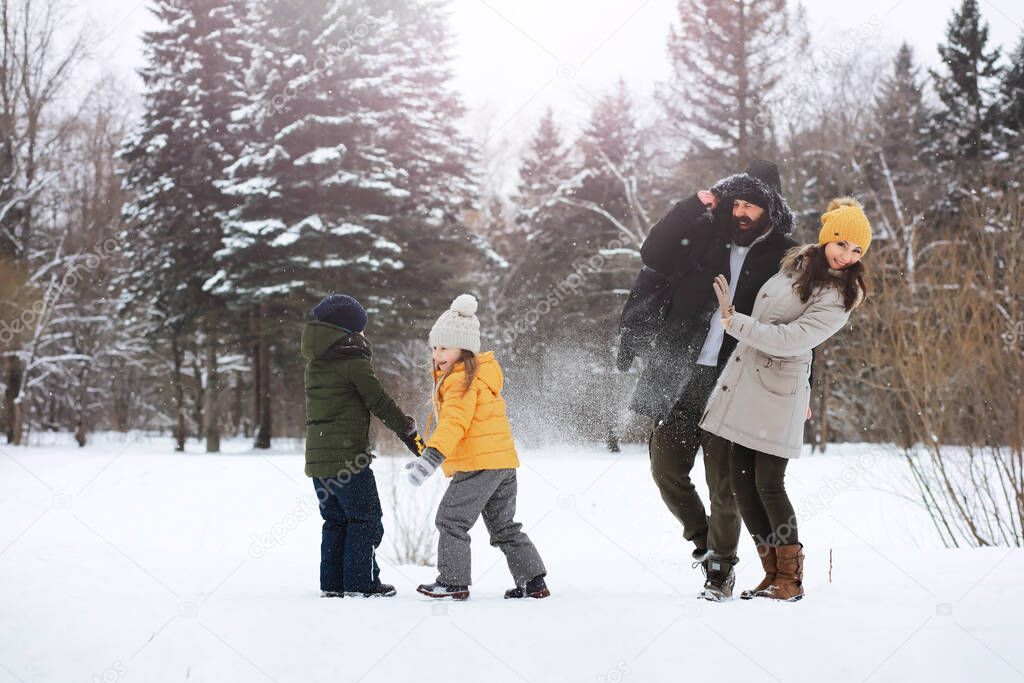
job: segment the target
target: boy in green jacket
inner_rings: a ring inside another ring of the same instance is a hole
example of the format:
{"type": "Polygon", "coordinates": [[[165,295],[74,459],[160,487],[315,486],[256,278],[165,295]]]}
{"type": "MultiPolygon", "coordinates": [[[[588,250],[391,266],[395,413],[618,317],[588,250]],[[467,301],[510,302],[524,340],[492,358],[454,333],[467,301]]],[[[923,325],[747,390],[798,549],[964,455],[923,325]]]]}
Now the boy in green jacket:
{"type": "Polygon", "coordinates": [[[394,596],[395,587],[380,582],[375,552],[383,537],[382,513],[374,475],[370,467],[372,456],[369,450],[370,412],[375,415],[418,455],[422,442],[417,433],[415,420],[402,412],[383,388],[373,371],[371,345],[362,333],[367,323],[366,311],[354,298],[344,295],[329,295],[313,309],[314,321],[306,323],[301,336],[301,353],[307,362],[304,375],[306,403],[305,475],[312,477],[323,519],[320,573],[321,597],[366,596],[394,596]]]}

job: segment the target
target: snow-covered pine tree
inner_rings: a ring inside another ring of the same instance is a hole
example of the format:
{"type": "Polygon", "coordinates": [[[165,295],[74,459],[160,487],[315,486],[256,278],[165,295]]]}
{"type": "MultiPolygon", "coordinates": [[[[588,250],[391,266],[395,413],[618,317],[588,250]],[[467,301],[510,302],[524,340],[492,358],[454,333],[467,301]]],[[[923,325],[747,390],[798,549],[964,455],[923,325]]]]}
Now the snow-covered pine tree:
{"type": "Polygon", "coordinates": [[[769,158],[774,152],[773,115],[768,105],[776,99],[783,81],[785,61],[789,58],[789,42],[793,32],[786,0],[741,0],[726,2],[715,0],[680,0],[678,4],[678,24],[672,27],[668,42],[672,75],[657,93],[671,128],[688,148],[681,152],[716,176],[734,172],[755,157],[769,158]]]}
{"type": "Polygon", "coordinates": [[[579,292],[579,316],[566,316],[578,336],[578,360],[586,360],[588,365],[578,364],[577,369],[586,371],[577,380],[582,390],[581,404],[575,411],[581,418],[578,426],[585,428],[589,437],[605,440],[610,451],[617,452],[625,415],[621,407],[631,388],[631,381],[616,370],[614,361],[620,313],[640,265],[639,251],[652,221],[646,210],[655,182],[645,145],[646,132],[639,125],[632,96],[621,78],[616,88],[595,103],[589,123],[578,142],[582,155],[582,171],[578,174],[579,186],[570,204],[584,210],[574,221],[578,231],[574,236],[578,263],[586,264],[586,278],[579,292]]]}
{"type": "Polygon", "coordinates": [[[549,106],[542,115],[523,155],[519,171],[520,182],[516,191],[522,207],[522,221],[529,222],[539,213],[553,207],[553,201],[559,187],[564,183],[569,172],[570,148],[566,145],[561,131],[556,121],[553,109],[549,106]]]}
{"type": "MultiPolygon", "coordinates": [[[[572,159],[574,149],[564,139],[552,109],[547,108],[521,154],[518,185],[513,200],[516,206],[515,229],[506,237],[510,268],[504,272],[497,293],[499,310],[504,312],[499,331],[506,371],[511,379],[506,395],[513,420],[538,421],[556,430],[566,430],[570,425],[553,418],[566,413],[559,408],[548,405],[551,396],[546,354],[556,350],[552,334],[561,327],[561,318],[573,304],[562,300],[571,293],[566,280],[571,273],[572,250],[568,243],[566,226],[578,209],[565,204],[560,200],[572,196],[576,188],[573,178],[578,169],[572,159]]],[[[539,431],[525,436],[534,446],[542,435],[539,431]]]]}
{"type": "Polygon", "coordinates": [[[252,303],[291,297],[311,301],[329,292],[347,292],[361,300],[371,313],[375,335],[398,326],[452,296],[442,287],[467,270],[467,258],[482,255],[460,220],[474,193],[471,147],[453,127],[463,108],[448,87],[447,42],[444,18],[437,3],[323,1],[300,3],[275,0],[258,9],[250,81],[256,98],[241,115],[251,117],[251,139],[245,153],[229,167],[222,188],[240,202],[226,219],[218,274],[207,283],[208,290],[252,303]]]}
{"type": "Polygon", "coordinates": [[[454,127],[463,107],[450,89],[449,44],[443,3],[406,0],[365,2],[316,0],[302,3],[270,0],[255,7],[250,27],[251,63],[246,79],[250,101],[236,112],[236,121],[245,128],[246,149],[226,170],[220,188],[239,202],[225,217],[217,274],[206,282],[206,289],[252,309],[259,422],[258,446],[269,446],[270,357],[277,337],[274,320],[287,321],[288,344],[293,344],[291,321],[305,313],[317,299],[330,292],[344,292],[359,298],[371,315],[370,333],[378,349],[387,350],[389,340],[408,337],[410,323],[426,328],[431,317],[448,305],[470,271],[487,272],[487,245],[464,227],[462,211],[472,206],[474,187],[472,148],[454,127]]]}
{"type": "Polygon", "coordinates": [[[401,172],[400,180],[408,195],[392,216],[394,240],[401,246],[411,267],[392,273],[384,284],[391,302],[389,309],[395,326],[389,335],[408,337],[410,321],[417,321],[425,333],[434,318],[422,311],[444,310],[458,291],[488,286],[508,264],[491,249],[485,233],[472,231],[467,227],[468,215],[476,213],[480,190],[478,178],[479,155],[473,143],[456,126],[466,109],[451,85],[453,74],[451,67],[452,38],[447,24],[448,0],[376,0],[370,4],[377,15],[386,18],[388,31],[381,31],[387,53],[379,58],[387,65],[386,86],[377,89],[369,102],[380,114],[379,143],[401,172]]]}
{"type": "Polygon", "coordinates": [[[398,245],[377,233],[380,225],[387,224],[404,192],[398,185],[399,170],[375,143],[379,114],[366,104],[386,68],[369,57],[379,51],[380,28],[352,2],[319,2],[297,3],[278,0],[261,4],[254,12],[252,28],[253,50],[250,73],[246,75],[252,98],[236,115],[248,123],[248,139],[243,154],[227,168],[222,189],[238,201],[226,218],[218,258],[221,270],[205,284],[209,290],[231,296],[234,301],[252,303],[316,290],[345,288],[371,306],[369,295],[385,272],[404,268],[398,245]]]}
{"type": "Polygon", "coordinates": [[[535,324],[543,337],[584,338],[586,344],[597,340],[583,329],[601,329],[622,308],[613,302],[616,287],[605,281],[617,280],[608,268],[623,252],[608,250],[638,249],[646,224],[639,195],[647,190],[645,178],[640,178],[642,162],[641,136],[634,117],[632,98],[621,81],[615,91],[600,98],[594,105],[587,127],[571,149],[564,147],[550,111],[541,121],[520,169],[519,201],[523,207],[520,218],[526,227],[526,243],[516,280],[539,301],[555,295],[558,315],[542,316],[535,324]]]}
{"type": "MultiPolygon", "coordinates": [[[[122,295],[121,308],[126,316],[149,322],[152,337],[170,341],[173,354],[186,345],[182,340],[203,325],[210,344],[216,337],[212,315],[223,316],[222,302],[203,290],[203,284],[216,272],[213,256],[220,246],[221,216],[231,201],[216,185],[223,168],[237,156],[240,143],[230,125],[247,53],[241,42],[245,16],[242,0],[156,0],[151,8],[163,25],[144,35],[146,64],[140,71],[144,83],[142,120],[125,140],[118,154],[124,165],[123,188],[132,194],[122,211],[127,225],[122,238],[129,267],[118,284],[122,295]]],[[[176,436],[178,450],[183,449],[185,433],[180,428],[176,436]]],[[[171,383],[178,388],[183,380],[177,369],[171,383]]],[[[182,425],[180,400],[173,405],[182,425]]]]}
{"type": "Polygon", "coordinates": [[[885,157],[887,166],[896,174],[921,167],[920,153],[929,113],[922,96],[923,82],[910,45],[904,42],[900,47],[892,63],[892,71],[881,79],[875,98],[874,120],[868,134],[868,139],[885,157]]]}
{"type": "Polygon", "coordinates": [[[942,176],[948,179],[945,194],[938,208],[943,216],[955,211],[963,199],[982,189],[988,163],[996,152],[994,137],[997,117],[996,102],[1000,73],[998,49],[988,50],[989,27],[982,17],[976,0],[962,0],[959,9],[955,10],[947,26],[946,42],[937,47],[944,66],[941,70],[930,70],[933,85],[942,105],[933,115],[929,133],[929,156],[942,176]]]}
{"type": "Polygon", "coordinates": [[[574,236],[577,252],[585,258],[599,257],[602,263],[601,272],[584,287],[590,302],[581,322],[599,338],[616,338],[618,318],[630,284],[640,266],[639,251],[650,223],[644,204],[653,185],[644,144],[644,134],[637,121],[633,98],[621,78],[616,88],[595,103],[589,122],[578,143],[582,156],[582,171],[577,175],[579,186],[570,204],[585,210],[578,217],[580,231],[574,236]]]}
{"type": "Polygon", "coordinates": [[[1024,34],[1022,34],[1014,50],[1008,55],[1009,62],[1002,75],[998,101],[996,108],[998,115],[998,132],[997,143],[999,147],[995,159],[999,167],[1005,170],[1009,184],[1017,190],[1021,189],[1022,177],[1022,170],[1016,161],[1021,150],[1024,146],[1024,34]]]}
{"type": "Polygon", "coordinates": [[[922,152],[926,144],[925,136],[930,114],[923,100],[922,91],[923,83],[911,46],[903,42],[893,60],[891,72],[881,79],[876,95],[863,157],[863,184],[870,188],[878,209],[880,237],[892,239],[901,256],[900,260],[909,285],[913,286],[916,250],[920,247],[918,233],[924,219],[924,213],[934,198],[925,175],[927,170],[922,158],[922,152]]]}
{"type": "MultiPolygon", "coordinates": [[[[564,140],[552,110],[548,108],[542,117],[523,155],[519,171],[520,180],[515,199],[519,209],[516,220],[521,229],[510,249],[512,265],[505,279],[505,289],[509,298],[522,299],[524,293],[536,303],[549,297],[558,281],[566,277],[573,250],[567,243],[565,228],[577,208],[566,205],[562,200],[573,195],[576,189],[573,177],[577,171],[571,159],[572,148],[564,140]]],[[[532,354],[539,342],[539,334],[522,335],[508,320],[505,331],[512,352],[532,354]]],[[[553,328],[559,326],[552,320],[545,318],[536,320],[537,327],[553,328]]]]}
{"type": "MultiPolygon", "coordinates": [[[[907,311],[916,306],[917,263],[933,227],[925,215],[934,198],[934,184],[922,157],[930,113],[922,98],[923,81],[911,47],[903,42],[879,80],[875,67],[863,87],[852,87],[847,79],[841,87],[856,93],[875,91],[862,118],[864,125],[854,129],[852,150],[839,156],[820,158],[821,167],[801,163],[799,171],[808,173],[815,201],[809,202],[815,235],[823,202],[838,193],[854,192],[865,201],[876,233],[872,248],[872,271],[885,291],[897,293],[880,304],[887,312],[900,308],[907,311]],[[839,158],[849,159],[855,174],[850,185],[828,183],[829,171],[847,165],[836,163],[839,158]]],[[[887,382],[887,369],[862,361],[889,331],[887,323],[874,316],[857,319],[815,352],[813,414],[811,422],[815,446],[824,450],[835,435],[854,439],[863,427],[851,430],[849,425],[873,425],[885,422],[893,408],[887,399],[864,401],[854,387],[863,385],[878,386],[887,382]]],[[[830,153],[841,148],[831,138],[810,138],[807,142],[830,153]]],[[[836,117],[823,117],[829,125],[836,117]]]]}
{"type": "Polygon", "coordinates": [[[649,221],[643,208],[651,184],[642,143],[643,135],[635,119],[632,98],[621,80],[617,88],[596,101],[584,132],[570,149],[564,147],[550,111],[541,121],[527,151],[520,172],[519,200],[524,208],[520,217],[526,229],[526,247],[514,262],[515,279],[527,295],[517,321],[530,331],[517,337],[515,346],[531,364],[531,381],[539,394],[537,402],[543,413],[569,416],[568,428],[595,438],[604,438],[619,403],[600,393],[613,390],[606,374],[614,372],[613,354],[619,313],[639,264],[638,249],[649,221]],[[579,389],[571,395],[553,398],[543,383],[570,384],[579,389]]]}

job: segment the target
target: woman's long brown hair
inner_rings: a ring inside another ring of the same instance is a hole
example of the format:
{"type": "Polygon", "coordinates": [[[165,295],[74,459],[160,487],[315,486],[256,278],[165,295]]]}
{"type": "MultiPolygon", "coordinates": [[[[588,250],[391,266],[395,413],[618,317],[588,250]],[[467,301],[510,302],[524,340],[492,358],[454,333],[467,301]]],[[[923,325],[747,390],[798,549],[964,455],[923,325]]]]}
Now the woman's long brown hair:
{"type": "MultiPolygon", "coordinates": [[[[794,286],[798,293],[802,302],[807,303],[817,285],[835,286],[833,274],[828,273],[830,269],[822,245],[815,245],[798,258],[806,260],[794,286]]],[[[849,311],[866,297],[868,291],[865,279],[867,271],[862,262],[858,262],[841,271],[842,275],[840,288],[843,294],[845,311],[849,311]]]]}

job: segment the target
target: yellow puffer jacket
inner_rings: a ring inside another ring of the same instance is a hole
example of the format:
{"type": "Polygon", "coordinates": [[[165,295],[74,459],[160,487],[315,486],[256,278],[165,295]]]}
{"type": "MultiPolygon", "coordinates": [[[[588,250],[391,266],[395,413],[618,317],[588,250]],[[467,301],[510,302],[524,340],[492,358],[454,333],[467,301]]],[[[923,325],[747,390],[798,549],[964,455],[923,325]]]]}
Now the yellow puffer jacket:
{"type": "MultiPolygon", "coordinates": [[[[477,355],[477,371],[471,386],[463,392],[466,376],[464,364],[458,363],[437,389],[433,398],[439,423],[427,442],[428,447],[434,448],[447,457],[442,464],[442,471],[450,478],[455,472],[515,468],[519,465],[504,401],[500,393],[503,385],[503,373],[492,351],[477,355]]],[[[442,372],[434,370],[435,385],[440,379],[442,372]]]]}

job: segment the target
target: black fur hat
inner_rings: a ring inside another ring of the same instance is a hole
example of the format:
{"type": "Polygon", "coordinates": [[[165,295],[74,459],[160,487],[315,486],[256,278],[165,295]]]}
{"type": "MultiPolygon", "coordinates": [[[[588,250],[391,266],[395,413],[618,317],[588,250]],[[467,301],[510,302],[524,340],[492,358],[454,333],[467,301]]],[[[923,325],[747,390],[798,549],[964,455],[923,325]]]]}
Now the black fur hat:
{"type": "Polygon", "coordinates": [[[794,217],[781,193],[781,184],[776,164],[758,160],[752,162],[747,172],[733,175],[720,180],[711,187],[711,191],[718,199],[717,206],[713,213],[717,219],[724,224],[728,222],[731,213],[734,200],[739,199],[752,203],[766,210],[774,232],[784,235],[790,234],[794,227],[794,217]]]}

